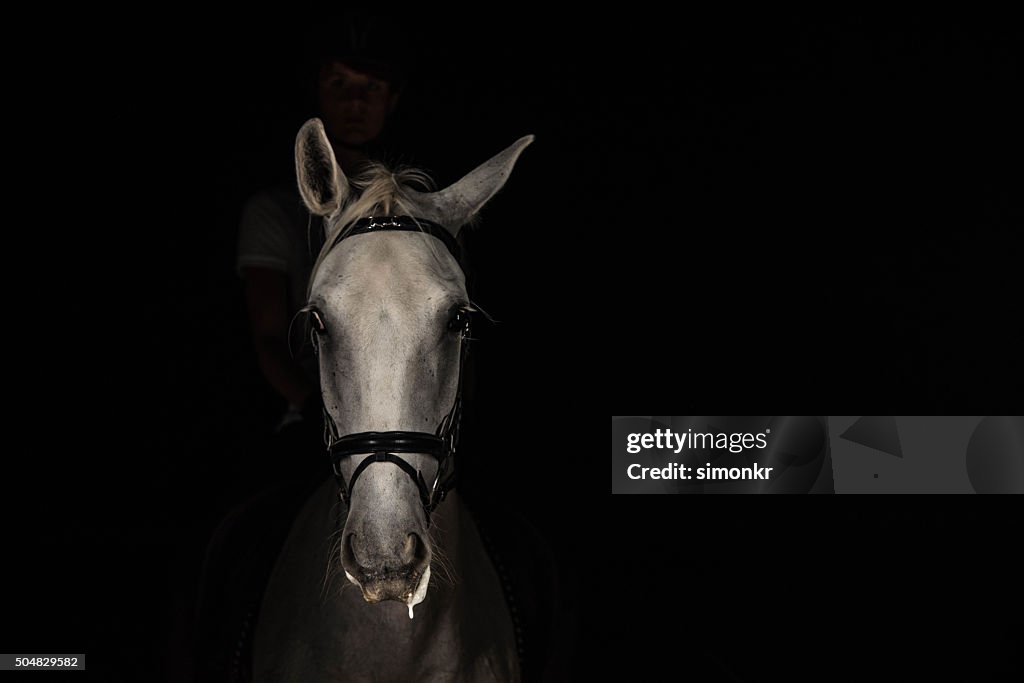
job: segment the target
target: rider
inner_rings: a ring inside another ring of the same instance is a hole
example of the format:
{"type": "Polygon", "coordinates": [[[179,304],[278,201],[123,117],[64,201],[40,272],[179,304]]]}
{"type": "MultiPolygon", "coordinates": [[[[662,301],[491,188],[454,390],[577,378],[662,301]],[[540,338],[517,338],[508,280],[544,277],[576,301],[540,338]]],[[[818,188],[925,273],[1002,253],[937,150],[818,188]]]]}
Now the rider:
{"type": "MultiPolygon", "coordinates": [[[[308,214],[293,182],[255,195],[248,200],[242,213],[238,244],[237,266],[245,286],[245,296],[257,358],[263,376],[288,406],[275,432],[303,432],[303,444],[322,438],[322,420],[317,366],[308,344],[299,339],[289,344],[290,321],[306,303],[306,284],[323,238],[320,218],[308,214]]],[[[348,19],[343,41],[319,41],[327,47],[317,54],[315,92],[317,115],[322,119],[341,170],[350,177],[358,173],[363,163],[380,158],[386,126],[399,101],[406,70],[402,60],[391,47],[388,37],[393,36],[394,27],[389,24],[386,31],[380,18],[348,19]]]]}

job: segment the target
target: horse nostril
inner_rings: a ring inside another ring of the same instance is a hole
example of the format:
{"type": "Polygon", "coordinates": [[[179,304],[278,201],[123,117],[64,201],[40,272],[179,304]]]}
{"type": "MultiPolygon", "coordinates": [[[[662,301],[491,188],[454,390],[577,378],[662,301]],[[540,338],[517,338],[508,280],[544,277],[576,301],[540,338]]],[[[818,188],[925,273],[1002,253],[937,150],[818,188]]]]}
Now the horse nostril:
{"type": "Polygon", "coordinates": [[[418,535],[411,533],[407,535],[403,548],[401,556],[404,564],[411,564],[415,557],[419,542],[418,535]]]}
{"type": "Polygon", "coordinates": [[[409,533],[404,544],[401,558],[405,565],[410,566],[414,566],[422,564],[427,557],[427,548],[417,533],[409,533]]]}
{"type": "Polygon", "coordinates": [[[359,576],[361,569],[355,555],[353,545],[355,538],[355,534],[350,532],[346,537],[342,545],[341,556],[341,564],[346,573],[352,576],[359,576]]]}

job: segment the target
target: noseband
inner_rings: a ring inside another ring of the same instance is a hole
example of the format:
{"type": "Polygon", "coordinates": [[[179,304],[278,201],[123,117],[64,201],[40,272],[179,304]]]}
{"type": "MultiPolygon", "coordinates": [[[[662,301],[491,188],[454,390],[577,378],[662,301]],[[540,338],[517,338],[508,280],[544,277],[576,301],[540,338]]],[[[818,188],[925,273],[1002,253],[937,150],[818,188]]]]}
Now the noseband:
{"type": "MultiPolygon", "coordinates": [[[[452,407],[442,420],[435,433],[399,431],[363,432],[340,436],[330,415],[324,408],[325,441],[335,476],[340,486],[340,495],[345,505],[349,506],[354,486],[358,478],[370,465],[380,462],[392,463],[412,478],[417,488],[429,524],[432,513],[455,485],[455,450],[458,440],[461,415],[461,400],[464,363],[468,350],[470,323],[468,315],[460,332],[460,354],[457,390],[452,407]],[[429,455],[438,461],[437,473],[429,487],[421,473],[396,453],[415,453],[429,455]],[[356,468],[347,483],[341,471],[341,465],[347,459],[358,454],[368,454],[356,468]]],[[[329,249],[350,236],[387,231],[410,231],[428,234],[442,241],[462,268],[461,249],[451,233],[444,227],[430,221],[404,216],[362,218],[335,239],[329,249]]]]}

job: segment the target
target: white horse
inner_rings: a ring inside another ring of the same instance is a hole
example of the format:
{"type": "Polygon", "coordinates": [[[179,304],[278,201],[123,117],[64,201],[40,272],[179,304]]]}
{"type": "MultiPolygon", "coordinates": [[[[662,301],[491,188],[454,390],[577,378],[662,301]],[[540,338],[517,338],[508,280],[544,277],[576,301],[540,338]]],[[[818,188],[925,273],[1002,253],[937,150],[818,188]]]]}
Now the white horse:
{"type": "Polygon", "coordinates": [[[337,480],[328,480],[306,503],[294,523],[266,587],[254,636],[253,670],[256,681],[392,680],[397,681],[515,681],[521,677],[514,620],[503,596],[502,584],[474,521],[455,491],[444,499],[451,473],[450,443],[457,432],[465,322],[471,308],[452,238],[506,182],[520,153],[534,138],[526,136],[443,191],[419,193],[408,184],[422,175],[377,167],[351,185],[337,164],[319,119],[305,123],[295,143],[300,193],[312,213],[325,217],[327,238],[310,280],[309,312],[318,353],[326,421],[331,425],[337,480]]]}

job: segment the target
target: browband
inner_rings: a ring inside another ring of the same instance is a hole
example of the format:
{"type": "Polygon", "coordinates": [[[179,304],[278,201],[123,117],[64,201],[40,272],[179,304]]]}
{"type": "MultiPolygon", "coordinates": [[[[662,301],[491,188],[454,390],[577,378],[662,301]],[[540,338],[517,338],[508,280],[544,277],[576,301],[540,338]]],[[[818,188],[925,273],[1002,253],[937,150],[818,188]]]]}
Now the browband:
{"type": "Polygon", "coordinates": [[[332,246],[350,236],[381,231],[400,231],[421,232],[432,236],[442,241],[462,268],[462,249],[450,231],[442,225],[426,219],[402,215],[403,216],[365,217],[358,220],[348,229],[342,232],[335,240],[332,246]]]}

